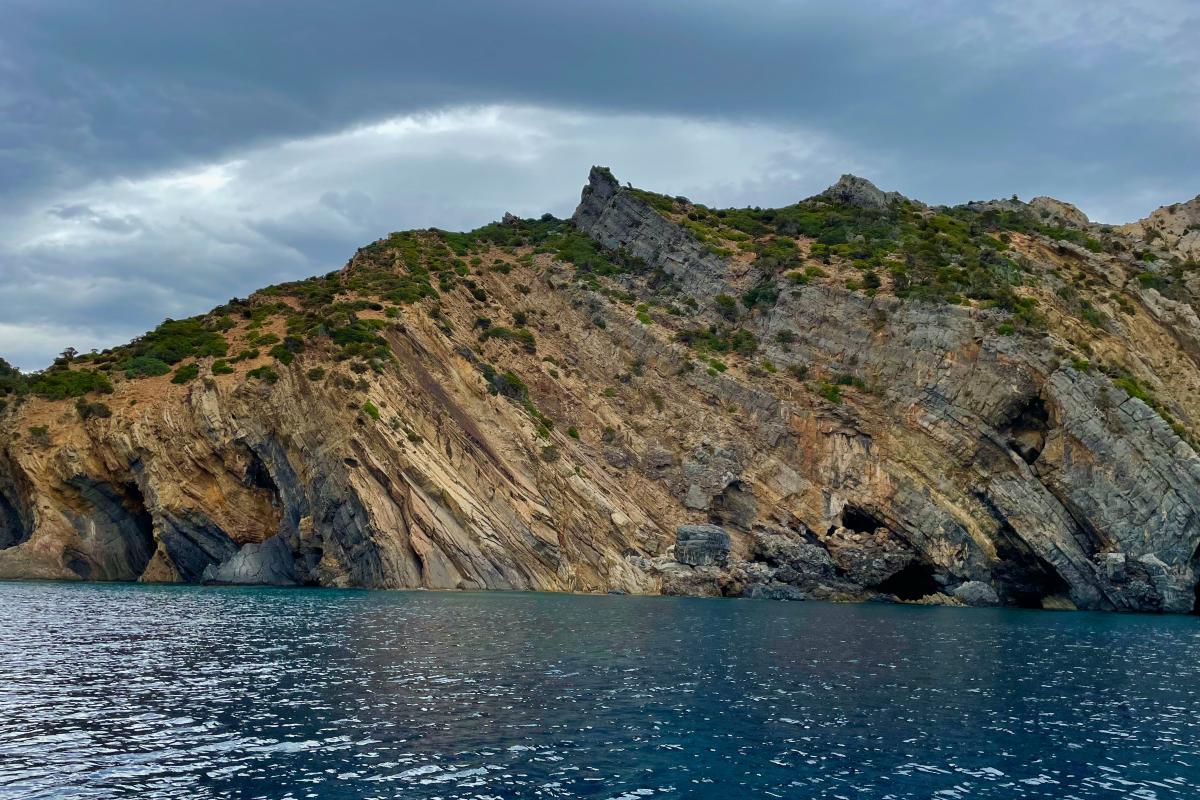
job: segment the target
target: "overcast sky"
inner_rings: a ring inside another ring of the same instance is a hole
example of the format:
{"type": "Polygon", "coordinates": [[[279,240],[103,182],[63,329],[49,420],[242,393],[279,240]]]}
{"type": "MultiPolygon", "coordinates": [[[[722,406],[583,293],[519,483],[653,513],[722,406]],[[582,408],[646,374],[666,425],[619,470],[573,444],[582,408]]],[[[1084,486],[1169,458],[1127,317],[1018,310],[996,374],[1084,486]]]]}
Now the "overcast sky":
{"type": "Polygon", "coordinates": [[[1196,0],[962,0],[796,2],[687,0],[352,2],[221,2],[0,0],[0,355],[25,369],[41,368],[68,344],[84,351],[124,342],[168,317],[189,316],[268,284],[340,268],[355,248],[393,230],[417,227],[470,228],[513,213],[568,215],[591,164],[608,164],[622,181],[716,205],[781,205],[812,195],[848,171],[931,203],[1045,193],[1076,203],[1095,220],[1120,223],[1200,193],[1200,7],[1196,0]]]}

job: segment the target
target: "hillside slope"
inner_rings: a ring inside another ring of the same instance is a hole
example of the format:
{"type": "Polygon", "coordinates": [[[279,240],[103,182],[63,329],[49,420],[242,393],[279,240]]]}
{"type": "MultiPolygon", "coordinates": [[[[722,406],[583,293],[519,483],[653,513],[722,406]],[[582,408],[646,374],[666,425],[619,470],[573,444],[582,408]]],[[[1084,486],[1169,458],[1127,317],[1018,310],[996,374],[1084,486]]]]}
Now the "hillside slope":
{"type": "Polygon", "coordinates": [[[10,394],[0,415],[0,577],[748,595],[1188,612],[1196,605],[1200,539],[1200,462],[1193,448],[1200,420],[1200,279],[1189,216],[1199,200],[1120,229],[1094,225],[1070,205],[1045,197],[930,208],[848,175],[823,194],[784,209],[716,209],[619,185],[608,169],[594,168],[572,220],[513,218],[464,234],[432,230],[398,233],[362,248],[339,273],[269,288],[191,320],[171,321],[122,349],[65,357],[37,377],[0,376],[10,394]]]}

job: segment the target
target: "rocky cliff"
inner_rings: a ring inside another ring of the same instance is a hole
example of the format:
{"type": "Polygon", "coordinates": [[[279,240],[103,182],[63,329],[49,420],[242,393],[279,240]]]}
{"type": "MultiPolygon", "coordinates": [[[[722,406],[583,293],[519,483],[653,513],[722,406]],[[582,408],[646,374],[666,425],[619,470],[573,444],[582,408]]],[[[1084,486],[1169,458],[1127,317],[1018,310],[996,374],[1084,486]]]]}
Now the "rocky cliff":
{"type": "Polygon", "coordinates": [[[1071,205],[1044,197],[931,208],[848,175],[821,195],[782,209],[717,209],[628,187],[596,167],[572,220],[511,218],[466,234],[433,230],[398,233],[361,249],[339,273],[266,289],[191,320],[170,321],[121,349],[64,357],[38,376],[0,376],[0,577],[695,594],[1185,612],[1194,610],[1200,561],[1200,460],[1193,449],[1200,413],[1200,290],[1194,200],[1121,228],[1095,225],[1071,205]]]}

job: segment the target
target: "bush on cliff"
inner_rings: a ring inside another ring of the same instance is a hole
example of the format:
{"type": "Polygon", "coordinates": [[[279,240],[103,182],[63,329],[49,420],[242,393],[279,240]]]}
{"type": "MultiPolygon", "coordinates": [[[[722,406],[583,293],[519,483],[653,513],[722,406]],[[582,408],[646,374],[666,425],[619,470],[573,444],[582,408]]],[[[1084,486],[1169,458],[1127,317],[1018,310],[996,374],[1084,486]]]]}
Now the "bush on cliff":
{"type": "Polygon", "coordinates": [[[91,370],[73,370],[66,368],[54,368],[36,375],[31,382],[31,391],[45,399],[56,400],[82,396],[91,393],[113,393],[113,387],[108,377],[102,373],[91,370]]]}

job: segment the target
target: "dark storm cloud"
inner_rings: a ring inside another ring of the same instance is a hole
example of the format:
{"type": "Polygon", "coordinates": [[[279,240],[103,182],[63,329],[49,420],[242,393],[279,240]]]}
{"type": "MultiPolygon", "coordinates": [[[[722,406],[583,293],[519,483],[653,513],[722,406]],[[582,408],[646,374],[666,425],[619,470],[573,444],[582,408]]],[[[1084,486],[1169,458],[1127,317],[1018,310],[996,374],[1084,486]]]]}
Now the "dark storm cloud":
{"type": "MultiPolygon", "coordinates": [[[[522,184],[526,174],[472,163],[468,140],[458,161],[442,153],[427,166],[405,161],[403,186],[368,179],[363,172],[314,176],[310,203],[283,211],[261,207],[276,196],[254,196],[249,179],[233,182],[226,204],[244,207],[237,225],[181,207],[172,221],[147,210],[183,193],[141,193],[118,204],[122,183],[239,160],[251,150],[286,172],[286,161],[262,154],[360,125],[434,109],[495,104],[578,113],[593,121],[620,114],[670,118],[655,133],[672,138],[689,122],[802,131],[824,142],[823,159],[777,152],[761,159],[762,175],[694,177],[704,162],[662,179],[715,193],[710,202],[780,202],[820,188],[810,182],[842,171],[829,158],[875,166],[877,181],[928,201],[947,202],[1010,194],[1054,194],[1118,222],[1200,191],[1200,161],[1194,144],[1200,120],[1200,60],[1195,53],[1200,9],[1194,2],[1016,0],[1012,2],[741,2],[610,0],[603,2],[212,2],[8,0],[0,12],[0,215],[58,220],[59,231],[4,230],[8,239],[36,242],[0,253],[4,281],[84,257],[62,246],[83,225],[105,237],[90,269],[144,275],[158,290],[194,278],[161,267],[163,260],[200,271],[196,285],[227,273],[246,277],[235,288],[281,270],[335,267],[358,237],[412,224],[477,224],[503,210],[500,200],[479,201],[481,174],[522,184]],[[176,225],[205,235],[187,253],[171,249],[176,225]],[[386,197],[407,192],[408,206],[386,197]]],[[[0,321],[0,350],[13,340],[2,327],[63,322],[53,302],[36,307],[10,284],[0,291],[18,303],[0,321]]],[[[561,125],[556,129],[596,152],[554,156],[563,170],[601,160],[619,130],[598,141],[561,125]]],[[[561,189],[542,190],[540,205],[560,209],[582,178],[563,174],[561,189]]],[[[143,327],[168,310],[156,305],[134,327],[143,327]]],[[[514,202],[534,196],[510,185],[514,202]]],[[[96,313],[131,314],[97,303],[96,313]]]]}

